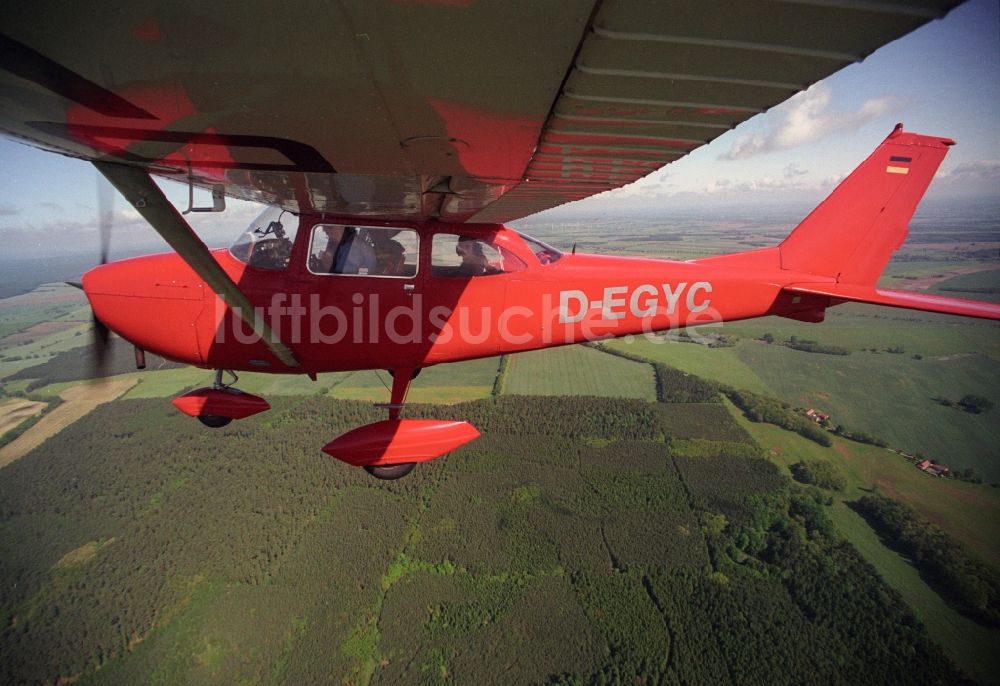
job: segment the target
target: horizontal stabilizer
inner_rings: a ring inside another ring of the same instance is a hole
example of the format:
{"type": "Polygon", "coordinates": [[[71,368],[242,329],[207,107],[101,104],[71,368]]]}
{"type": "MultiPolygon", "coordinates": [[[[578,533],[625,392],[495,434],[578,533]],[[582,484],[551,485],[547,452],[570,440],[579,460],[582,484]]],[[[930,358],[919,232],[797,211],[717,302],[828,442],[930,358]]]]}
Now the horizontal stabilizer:
{"type": "Polygon", "coordinates": [[[783,291],[795,295],[826,296],[837,300],[858,302],[948,314],[996,320],[1000,320],[1000,304],[996,304],[956,298],[945,297],[910,291],[900,291],[848,284],[826,283],[801,283],[783,288],[783,291]]]}

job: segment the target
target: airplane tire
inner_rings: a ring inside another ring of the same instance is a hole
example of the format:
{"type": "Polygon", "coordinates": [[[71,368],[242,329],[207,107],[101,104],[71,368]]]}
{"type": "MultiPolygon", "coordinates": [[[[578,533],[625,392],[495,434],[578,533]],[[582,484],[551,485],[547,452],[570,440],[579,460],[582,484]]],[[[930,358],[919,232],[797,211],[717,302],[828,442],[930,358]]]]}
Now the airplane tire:
{"type": "Polygon", "coordinates": [[[204,425],[211,428],[221,428],[229,424],[232,420],[232,418],[228,417],[212,415],[198,415],[197,419],[204,425]]]}
{"type": "Polygon", "coordinates": [[[414,469],[415,462],[387,465],[366,465],[363,467],[369,474],[378,479],[383,480],[395,480],[407,475],[414,469]]]}

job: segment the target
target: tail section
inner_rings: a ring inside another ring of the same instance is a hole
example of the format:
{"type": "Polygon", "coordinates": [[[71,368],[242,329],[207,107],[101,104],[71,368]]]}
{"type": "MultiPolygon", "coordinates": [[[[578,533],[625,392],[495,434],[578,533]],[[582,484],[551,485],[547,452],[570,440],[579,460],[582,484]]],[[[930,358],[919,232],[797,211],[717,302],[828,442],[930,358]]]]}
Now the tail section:
{"type": "Polygon", "coordinates": [[[878,289],[876,284],[891,256],[905,241],[909,221],[953,140],[907,133],[898,125],[891,135],[819,206],[777,248],[781,268],[817,278],[786,285],[775,309],[776,314],[813,321],[822,320],[822,310],[839,302],[850,301],[997,320],[1000,316],[1000,305],[913,292],[878,289]]]}
{"type": "Polygon", "coordinates": [[[837,283],[873,287],[890,259],[906,238],[909,221],[949,148],[955,142],[949,139],[904,132],[900,124],[888,138],[809,215],[779,246],[780,264],[783,269],[817,276],[819,280],[834,279],[837,283]]]}
{"type": "Polygon", "coordinates": [[[904,242],[911,217],[953,141],[949,139],[904,132],[901,123],[874,152],[777,247],[694,260],[699,264],[764,272],[775,270],[789,273],[786,279],[795,281],[784,286],[768,313],[809,322],[822,322],[827,307],[848,301],[999,320],[1000,305],[938,296],[923,293],[877,289],[876,284],[892,255],[904,242]]]}

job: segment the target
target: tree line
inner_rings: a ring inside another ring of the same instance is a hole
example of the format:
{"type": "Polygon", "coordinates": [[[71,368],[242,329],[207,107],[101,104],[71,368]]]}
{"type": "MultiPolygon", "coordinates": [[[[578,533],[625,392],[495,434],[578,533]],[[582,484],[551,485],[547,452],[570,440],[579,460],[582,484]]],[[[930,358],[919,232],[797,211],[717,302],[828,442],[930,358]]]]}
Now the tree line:
{"type": "Polygon", "coordinates": [[[990,627],[1000,627],[1000,574],[974,556],[944,530],[922,518],[910,507],[883,495],[875,493],[866,495],[852,505],[871,525],[890,547],[908,556],[930,585],[944,598],[949,600],[964,614],[990,627]]]}

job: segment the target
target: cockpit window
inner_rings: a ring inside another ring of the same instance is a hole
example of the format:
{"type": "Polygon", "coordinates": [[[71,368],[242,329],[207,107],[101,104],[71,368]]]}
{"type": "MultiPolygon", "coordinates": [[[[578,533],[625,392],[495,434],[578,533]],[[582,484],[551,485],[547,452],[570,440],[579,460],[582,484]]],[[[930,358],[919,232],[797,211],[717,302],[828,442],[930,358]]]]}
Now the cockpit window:
{"type": "Polygon", "coordinates": [[[518,257],[505,248],[495,244],[488,239],[452,234],[438,234],[434,236],[432,247],[432,275],[443,277],[462,277],[466,278],[499,274],[523,270],[527,267],[518,257]]]}
{"type": "Polygon", "coordinates": [[[542,265],[546,265],[556,262],[562,257],[562,253],[558,250],[540,241],[522,233],[518,233],[528,246],[542,265]]]}
{"type": "Polygon", "coordinates": [[[314,227],[310,241],[309,270],[316,274],[338,274],[343,275],[408,278],[416,275],[419,252],[418,236],[415,230],[384,227],[363,227],[339,224],[319,224],[314,227]]]}
{"type": "Polygon", "coordinates": [[[291,258],[292,248],[298,228],[299,218],[295,215],[274,206],[265,210],[229,248],[231,255],[248,266],[273,270],[285,270],[291,258]]]}

